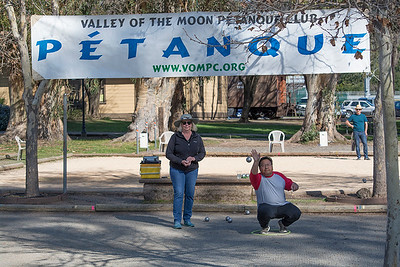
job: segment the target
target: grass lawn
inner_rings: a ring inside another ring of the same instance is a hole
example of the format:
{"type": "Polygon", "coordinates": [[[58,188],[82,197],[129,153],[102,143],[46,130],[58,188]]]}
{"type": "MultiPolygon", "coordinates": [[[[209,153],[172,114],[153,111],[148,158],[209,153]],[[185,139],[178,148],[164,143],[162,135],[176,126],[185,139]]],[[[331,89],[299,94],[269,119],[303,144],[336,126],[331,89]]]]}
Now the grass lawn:
{"type": "MultiPolygon", "coordinates": [[[[85,122],[85,126],[86,132],[121,132],[123,133],[128,131],[128,126],[129,126],[131,122],[130,121],[116,120],[110,120],[103,119],[99,120],[86,120],[85,122]]],[[[82,130],[82,121],[69,121],[67,122],[68,132],[81,132],[82,130]]]]}
{"type": "MultiPolygon", "coordinates": [[[[270,131],[278,129],[284,131],[286,135],[291,136],[300,129],[301,125],[298,120],[291,123],[276,120],[272,121],[257,121],[244,124],[236,121],[228,121],[218,122],[206,121],[198,124],[198,132],[201,134],[219,134],[223,135],[232,134],[240,134],[267,135],[270,131]]],[[[108,133],[113,132],[118,132],[123,133],[127,132],[130,121],[114,120],[107,120],[103,119],[101,120],[89,120],[85,122],[86,132],[104,132],[108,133]]],[[[68,132],[82,132],[82,121],[68,121],[68,132]]]]}
{"type": "MultiPolygon", "coordinates": [[[[206,122],[198,124],[199,134],[219,134],[226,135],[234,133],[239,138],[241,133],[246,136],[250,134],[259,135],[266,135],[271,131],[277,129],[283,130],[289,136],[293,135],[302,126],[297,122],[290,123],[277,121],[262,121],[252,122],[245,124],[238,123],[234,121],[220,122],[206,122]]],[[[68,153],[85,154],[113,154],[136,153],[136,142],[117,142],[109,137],[82,137],[71,136],[72,138],[68,142],[68,153]]],[[[118,132],[122,133],[126,132],[130,122],[119,120],[89,120],[85,122],[87,132],[100,132],[111,133],[118,132]]],[[[38,158],[44,158],[63,155],[63,146],[62,141],[49,142],[39,141],[38,148],[38,158]]],[[[14,160],[18,150],[14,141],[9,143],[1,144],[0,149],[0,155],[11,155],[14,160]]],[[[82,128],[82,121],[68,121],[68,132],[81,132],[82,128]]],[[[149,142],[150,150],[154,150],[154,142],[149,142]]],[[[216,140],[209,140],[215,145],[216,140]]],[[[25,159],[25,151],[22,158],[25,159]]],[[[145,149],[140,149],[140,151],[145,151],[145,149]]],[[[206,145],[208,141],[205,141],[206,145]]]]}
{"type": "Polygon", "coordinates": [[[252,121],[246,124],[233,121],[219,122],[202,122],[198,124],[198,132],[205,135],[210,134],[221,134],[221,136],[226,135],[238,135],[243,134],[244,136],[249,135],[262,135],[267,136],[271,131],[276,130],[280,130],[284,132],[286,136],[290,137],[294,134],[302,127],[296,120],[291,123],[284,123],[277,120],[273,121],[252,121]]]}
{"type": "MultiPolygon", "coordinates": [[[[124,154],[128,153],[129,154],[136,153],[136,142],[116,142],[109,138],[92,138],[89,137],[85,138],[73,138],[67,142],[68,144],[68,153],[81,154],[124,154]]],[[[59,156],[63,156],[63,142],[61,141],[49,142],[39,141],[38,148],[38,159],[59,156]]],[[[0,155],[10,155],[14,161],[17,157],[18,148],[15,142],[11,142],[9,143],[1,144],[0,149],[0,155]]],[[[149,142],[149,149],[154,150],[154,143],[149,142]]],[[[24,150],[22,159],[25,160],[26,154],[24,150]]],[[[5,160],[3,156],[0,159],[0,165],[2,164],[2,160],[5,160]]],[[[139,152],[146,151],[142,147],[139,152]]]]}
{"type": "MultiPolygon", "coordinates": [[[[301,128],[302,120],[276,120],[254,121],[244,124],[232,120],[230,121],[221,121],[217,122],[205,121],[198,124],[198,131],[205,136],[210,135],[216,135],[219,137],[244,137],[249,138],[249,135],[262,135],[267,136],[270,131],[278,129],[284,131],[288,139],[301,128]]],[[[82,137],[73,137],[68,142],[68,153],[85,154],[113,154],[136,153],[136,142],[115,142],[112,138],[98,137],[82,137]]],[[[86,132],[117,132],[122,133],[126,132],[130,122],[118,120],[90,120],[86,121],[86,132]]],[[[38,150],[38,158],[45,158],[55,156],[62,156],[63,150],[62,141],[50,142],[39,141],[38,150]]],[[[18,150],[15,141],[0,144],[0,159],[5,160],[3,155],[11,155],[13,160],[16,156],[18,150]]],[[[68,121],[68,132],[81,132],[81,121],[68,121]]],[[[342,125],[338,125],[338,131],[344,135],[346,132],[346,127],[342,125]]],[[[154,150],[154,142],[149,142],[150,150],[154,150]]],[[[204,142],[211,142],[215,145],[218,140],[207,140],[204,142]]],[[[398,120],[397,125],[398,131],[400,128],[400,123],[398,120]]],[[[369,126],[371,130],[373,126],[371,122],[369,126]]],[[[372,135],[370,135],[368,140],[372,140],[372,135]]],[[[140,149],[140,151],[145,151],[145,149],[140,149]]],[[[25,160],[25,151],[23,157],[25,160]]]]}

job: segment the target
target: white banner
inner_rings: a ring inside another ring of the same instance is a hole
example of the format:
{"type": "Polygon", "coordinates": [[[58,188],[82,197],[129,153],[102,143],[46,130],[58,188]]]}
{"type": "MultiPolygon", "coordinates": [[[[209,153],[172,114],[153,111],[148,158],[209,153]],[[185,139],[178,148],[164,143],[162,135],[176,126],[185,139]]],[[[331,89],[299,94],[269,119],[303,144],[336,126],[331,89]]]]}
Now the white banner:
{"type": "Polygon", "coordinates": [[[365,21],[355,10],[336,13],[335,17],[327,22],[319,19],[333,12],[331,9],[300,13],[290,18],[285,28],[279,31],[272,27],[276,34],[265,31],[280,19],[276,13],[267,13],[242,16],[238,13],[212,13],[206,12],[132,15],[82,16],[32,16],[32,65],[35,79],[125,78],[156,77],[221,76],[246,75],[281,75],[357,72],[370,72],[370,43],[365,21]],[[337,23],[341,24],[348,18],[347,26],[337,28],[337,23]],[[337,32],[338,36],[333,43],[332,38],[337,32]],[[362,59],[355,59],[356,52],[362,59]]]}

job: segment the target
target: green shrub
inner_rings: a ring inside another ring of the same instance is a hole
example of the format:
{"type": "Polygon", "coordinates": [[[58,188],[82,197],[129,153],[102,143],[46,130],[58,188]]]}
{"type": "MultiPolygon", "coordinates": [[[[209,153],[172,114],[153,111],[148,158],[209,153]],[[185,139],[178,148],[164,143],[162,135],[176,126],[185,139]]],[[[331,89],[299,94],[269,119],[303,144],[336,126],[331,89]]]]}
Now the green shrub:
{"type": "Polygon", "coordinates": [[[314,125],[311,130],[303,133],[302,137],[301,135],[300,141],[301,143],[305,143],[313,141],[317,139],[319,135],[319,133],[316,129],[314,125]]]}
{"type": "Polygon", "coordinates": [[[9,120],[10,114],[10,108],[9,106],[0,104],[0,131],[5,131],[7,128],[9,120]]]}
{"type": "Polygon", "coordinates": [[[82,110],[80,109],[68,109],[67,114],[68,121],[69,120],[81,120],[82,118],[82,110]]]}

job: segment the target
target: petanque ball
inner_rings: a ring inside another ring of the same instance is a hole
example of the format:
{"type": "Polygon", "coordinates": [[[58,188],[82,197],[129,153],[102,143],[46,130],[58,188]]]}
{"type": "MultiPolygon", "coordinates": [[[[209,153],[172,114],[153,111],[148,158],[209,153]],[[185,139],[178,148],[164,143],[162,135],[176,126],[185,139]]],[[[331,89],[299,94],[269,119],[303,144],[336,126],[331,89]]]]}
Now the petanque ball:
{"type": "Polygon", "coordinates": [[[366,183],[368,181],[366,180],[368,179],[364,178],[362,179],[363,183],[366,183]]]}
{"type": "Polygon", "coordinates": [[[246,159],[246,160],[249,164],[252,160],[252,159],[249,155],[246,159]]]}
{"type": "Polygon", "coordinates": [[[227,221],[228,223],[232,223],[232,219],[230,217],[227,221]]]}
{"type": "Polygon", "coordinates": [[[245,215],[249,215],[250,213],[250,211],[249,210],[245,210],[245,215]]]}
{"type": "Polygon", "coordinates": [[[210,220],[210,218],[209,217],[205,217],[204,220],[204,222],[209,222],[210,220]]]}
{"type": "Polygon", "coordinates": [[[231,219],[230,216],[226,216],[225,220],[228,221],[231,219]]]}

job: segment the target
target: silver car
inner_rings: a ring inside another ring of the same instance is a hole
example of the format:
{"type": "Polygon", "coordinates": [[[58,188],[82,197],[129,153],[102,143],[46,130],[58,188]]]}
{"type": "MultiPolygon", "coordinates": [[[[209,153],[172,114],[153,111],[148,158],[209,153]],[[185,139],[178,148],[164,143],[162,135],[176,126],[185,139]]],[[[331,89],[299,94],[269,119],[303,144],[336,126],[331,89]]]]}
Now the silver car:
{"type": "Polygon", "coordinates": [[[296,114],[300,116],[304,116],[305,115],[305,111],[307,104],[308,99],[307,97],[303,97],[303,99],[302,97],[296,106],[296,114]]]}
{"type": "Polygon", "coordinates": [[[361,113],[366,115],[367,116],[372,116],[374,112],[375,108],[375,107],[371,102],[364,100],[346,100],[342,103],[341,112],[342,116],[349,118],[352,114],[355,114],[355,108],[357,105],[361,105],[362,109],[361,113]]]}

